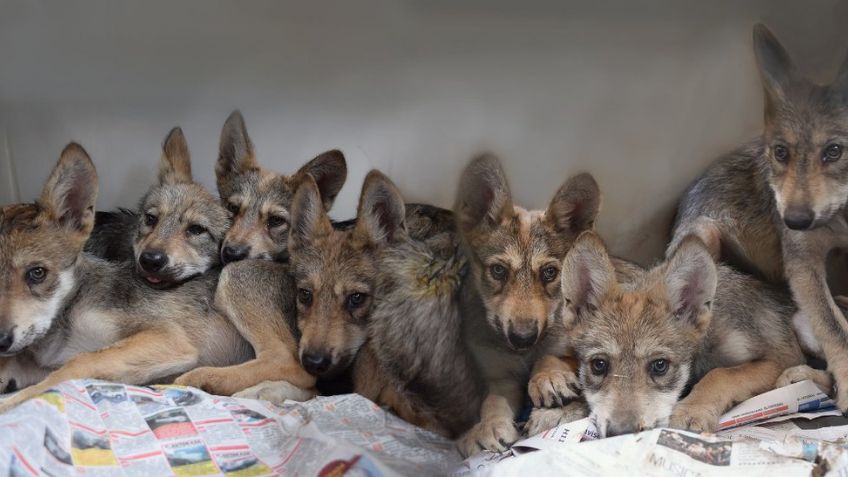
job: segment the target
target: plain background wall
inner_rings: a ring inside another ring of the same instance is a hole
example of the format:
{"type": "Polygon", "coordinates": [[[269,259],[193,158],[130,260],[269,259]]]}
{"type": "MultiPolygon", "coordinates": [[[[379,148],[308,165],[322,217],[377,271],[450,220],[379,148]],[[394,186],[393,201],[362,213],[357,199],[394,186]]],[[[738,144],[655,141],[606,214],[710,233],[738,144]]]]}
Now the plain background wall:
{"type": "Polygon", "coordinates": [[[848,49],[848,3],[835,1],[583,2],[404,1],[328,2],[230,1],[73,1],[0,0],[0,202],[34,199],[64,144],[79,140],[91,154],[101,175],[99,209],[133,205],[154,179],[162,139],[172,126],[182,125],[190,144],[196,178],[212,189],[219,128],[232,108],[242,109],[260,161],[269,168],[290,173],[323,150],[341,147],[349,162],[349,178],[331,215],[339,219],[353,216],[362,178],[371,167],[380,168],[394,179],[409,201],[425,201],[450,208],[460,172],[471,156],[486,149],[501,155],[518,205],[544,208],[560,183],[572,174],[587,170],[595,175],[605,193],[599,228],[616,254],[647,263],[661,255],[679,193],[713,158],[761,131],[762,97],[751,49],[751,28],[758,21],[766,22],[789,49],[802,69],[815,78],[828,81],[848,49]]]}

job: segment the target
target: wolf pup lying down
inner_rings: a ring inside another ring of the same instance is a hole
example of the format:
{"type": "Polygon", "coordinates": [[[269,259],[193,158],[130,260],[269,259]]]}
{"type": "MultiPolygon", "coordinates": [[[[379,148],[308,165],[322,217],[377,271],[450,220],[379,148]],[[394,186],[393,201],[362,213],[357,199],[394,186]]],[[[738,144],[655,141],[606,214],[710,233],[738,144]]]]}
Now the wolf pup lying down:
{"type": "Polygon", "coordinates": [[[804,358],[791,325],[794,307],[785,289],[767,284],[723,265],[716,265],[703,243],[693,236],[683,241],[665,262],[625,285],[618,281],[604,244],[595,233],[585,233],[576,242],[563,263],[562,291],[565,302],[563,320],[579,362],[580,384],[602,436],[612,436],[666,425],[697,431],[716,432],[719,417],[734,404],[774,388],[776,380],[785,369],[802,363],[804,358]],[[689,394],[677,403],[687,385],[693,385],[689,394]]]}
{"type": "MultiPolygon", "coordinates": [[[[519,437],[514,425],[515,415],[521,408],[528,385],[531,398],[535,406],[558,406],[578,397],[578,386],[574,363],[560,358],[569,356],[568,340],[559,319],[562,302],[559,281],[561,261],[579,234],[592,228],[600,206],[600,192],[594,179],[586,173],[573,177],[560,186],[546,211],[529,211],[513,205],[505,173],[499,161],[488,154],[471,161],[462,174],[455,210],[471,271],[470,286],[463,287],[463,310],[465,334],[486,378],[488,393],[480,412],[481,421],[460,440],[460,450],[467,456],[484,449],[503,451],[519,437]]],[[[623,274],[633,266],[621,261],[623,274]]]]}
{"type": "Polygon", "coordinates": [[[37,203],[9,205],[0,210],[0,349],[0,382],[5,383],[4,391],[24,387],[20,392],[0,403],[0,413],[68,379],[93,378],[137,384],[161,381],[180,374],[201,364],[221,366],[250,359],[251,349],[227,319],[214,311],[211,303],[218,274],[205,274],[173,289],[154,290],[136,274],[132,262],[120,264],[98,259],[81,252],[94,223],[94,205],[98,187],[96,171],[86,152],[78,144],[70,144],[64,149],[37,203]]]}
{"type": "MultiPolygon", "coordinates": [[[[765,93],[765,127],[762,137],[716,161],[687,191],[680,204],[671,250],[690,233],[703,234],[704,223],[716,229],[720,244],[711,252],[738,267],[776,281],[788,280],[800,312],[794,324],[806,352],[825,357],[837,384],[836,402],[841,411],[848,411],[848,324],[828,284],[828,262],[845,269],[844,261],[832,260],[831,252],[848,249],[848,163],[843,150],[848,146],[848,58],[844,61],[835,80],[829,85],[814,84],[799,73],[785,50],[766,27],[759,25],[754,28],[754,45],[765,93]]],[[[783,382],[809,378],[821,380],[812,369],[804,367],[808,373],[794,373],[783,382]]]]}

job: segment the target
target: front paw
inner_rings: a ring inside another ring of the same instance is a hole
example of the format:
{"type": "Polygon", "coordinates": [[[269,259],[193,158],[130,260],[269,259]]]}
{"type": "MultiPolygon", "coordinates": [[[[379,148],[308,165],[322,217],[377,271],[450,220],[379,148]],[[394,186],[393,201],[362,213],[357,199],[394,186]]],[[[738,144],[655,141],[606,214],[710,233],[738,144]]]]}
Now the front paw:
{"type": "Polygon", "coordinates": [[[197,388],[211,394],[220,395],[230,395],[228,382],[230,382],[220,368],[208,367],[200,367],[186,373],[178,377],[173,383],[177,385],[197,388]]]}
{"type": "Polygon", "coordinates": [[[299,401],[305,401],[311,399],[318,393],[313,389],[303,389],[293,385],[285,381],[266,381],[234,394],[234,397],[240,398],[264,400],[276,405],[282,405],[286,400],[299,401]]]}
{"type": "Polygon", "coordinates": [[[806,380],[810,380],[816,384],[822,392],[831,395],[833,388],[833,382],[831,374],[829,372],[812,368],[806,365],[799,365],[787,369],[780,375],[775,384],[776,389],[782,387],[806,380]]]}
{"type": "Polygon", "coordinates": [[[669,427],[687,430],[694,432],[715,432],[718,428],[720,415],[718,410],[714,406],[707,404],[686,403],[682,401],[675,406],[669,422],[669,427]]]}
{"type": "Polygon", "coordinates": [[[560,407],[579,397],[579,391],[580,391],[578,379],[575,373],[569,370],[557,370],[555,371],[549,371],[539,372],[533,375],[528,384],[528,394],[535,408],[543,408],[560,407]]]}
{"type": "Polygon", "coordinates": [[[468,457],[482,451],[486,450],[496,452],[505,452],[512,444],[518,440],[519,434],[513,421],[507,418],[495,418],[491,419],[485,419],[479,422],[460,438],[457,445],[464,457],[468,457]]]}
{"type": "Polygon", "coordinates": [[[534,408],[525,427],[528,436],[533,436],[563,424],[586,418],[589,414],[589,409],[586,401],[578,400],[559,408],[534,408]]]}

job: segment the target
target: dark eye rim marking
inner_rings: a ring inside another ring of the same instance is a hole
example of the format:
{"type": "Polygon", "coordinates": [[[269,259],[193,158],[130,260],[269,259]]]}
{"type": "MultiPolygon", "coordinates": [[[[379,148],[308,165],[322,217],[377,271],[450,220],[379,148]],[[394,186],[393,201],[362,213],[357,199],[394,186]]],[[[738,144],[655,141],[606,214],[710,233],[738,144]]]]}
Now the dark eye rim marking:
{"type": "Polygon", "coordinates": [[[158,218],[156,215],[149,213],[145,213],[144,218],[144,224],[149,227],[154,227],[158,222],[158,218]]]}
{"type": "Polygon", "coordinates": [[[43,283],[47,276],[48,271],[45,267],[41,266],[35,266],[28,269],[25,274],[25,278],[26,282],[30,285],[35,285],[43,283]]]}
{"type": "Polygon", "coordinates": [[[540,273],[540,278],[543,283],[550,283],[554,281],[558,277],[559,273],[559,269],[557,267],[550,265],[552,266],[543,267],[540,273]]]}
{"type": "Polygon", "coordinates": [[[489,266],[489,272],[493,279],[497,281],[505,281],[508,275],[508,269],[503,265],[499,263],[496,263],[489,266]]]}
{"type": "Polygon", "coordinates": [[[287,219],[285,217],[278,215],[270,215],[267,220],[267,227],[270,229],[281,227],[287,223],[287,219]]]}
{"type": "Polygon", "coordinates": [[[208,232],[207,228],[199,224],[192,224],[185,230],[191,235],[198,236],[208,232]]]}
{"type": "Polygon", "coordinates": [[[361,292],[355,292],[348,295],[345,300],[345,307],[349,310],[353,310],[362,307],[365,303],[369,295],[361,292]]]}
{"type": "Polygon", "coordinates": [[[670,364],[668,360],[664,358],[659,358],[661,359],[656,359],[650,362],[649,367],[649,371],[651,375],[656,377],[665,375],[668,371],[670,367],[670,364]]]}
{"type": "Polygon", "coordinates": [[[843,151],[842,145],[835,143],[829,143],[824,149],[822,156],[822,160],[825,164],[832,163],[837,161],[841,158],[843,151]]]}
{"type": "Polygon", "coordinates": [[[786,145],[781,144],[777,144],[772,147],[772,155],[774,159],[781,163],[785,163],[789,157],[789,151],[786,145]]]}
{"type": "Polygon", "coordinates": [[[601,376],[606,375],[609,371],[609,365],[608,361],[604,358],[594,358],[590,360],[590,369],[593,375],[597,376],[601,376]]]}
{"type": "Polygon", "coordinates": [[[234,215],[234,216],[239,214],[241,210],[241,206],[238,204],[231,202],[227,202],[226,207],[229,212],[234,215]]]}
{"type": "Polygon", "coordinates": [[[306,307],[311,306],[313,301],[313,293],[311,290],[304,288],[298,288],[297,295],[297,299],[300,304],[306,307]]]}

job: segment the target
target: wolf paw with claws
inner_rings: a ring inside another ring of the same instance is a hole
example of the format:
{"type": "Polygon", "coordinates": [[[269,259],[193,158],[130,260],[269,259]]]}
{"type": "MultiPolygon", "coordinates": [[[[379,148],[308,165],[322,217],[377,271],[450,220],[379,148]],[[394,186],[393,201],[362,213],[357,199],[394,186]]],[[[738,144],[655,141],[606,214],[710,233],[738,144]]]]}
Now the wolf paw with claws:
{"type": "Polygon", "coordinates": [[[818,370],[806,365],[800,365],[786,369],[776,381],[775,387],[783,387],[788,385],[806,380],[810,380],[814,382],[821,391],[831,396],[833,389],[833,380],[832,376],[829,372],[822,370],[818,370]]]}
{"type": "Polygon", "coordinates": [[[490,419],[481,421],[474,426],[464,435],[459,440],[457,444],[461,453],[467,457],[485,450],[497,452],[505,452],[519,438],[519,434],[512,420],[507,418],[501,418],[497,419],[490,419]]]}
{"type": "Polygon", "coordinates": [[[572,402],[560,408],[536,408],[532,411],[529,419],[525,426],[528,436],[533,436],[553,428],[559,425],[585,418],[589,415],[589,409],[585,401],[580,400],[572,402]]]}
{"type": "Polygon", "coordinates": [[[720,415],[717,409],[713,405],[695,404],[686,403],[685,400],[676,405],[669,422],[669,427],[687,430],[694,432],[715,432],[718,428],[720,415]]]}
{"type": "Polygon", "coordinates": [[[532,376],[528,385],[528,393],[535,408],[546,408],[561,407],[567,404],[571,401],[579,397],[579,384],[578,379],[575,373],[569,370],[558,370],[554,371],[549,371],[539,372],[532,376]]]}
{"type": "Polygon", "coordinates": [[[296,386],[285,381],[266,381],[234,394],[234,397],[240,398],[264,400],[276,405],[282,405],[286,400],[299,401],[305,401],[313,398],[316,394],[315,389],[303,389],[296,386]]]}

